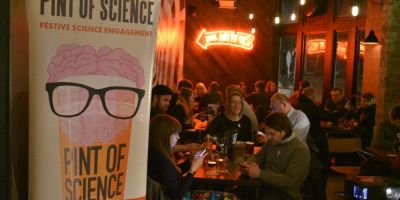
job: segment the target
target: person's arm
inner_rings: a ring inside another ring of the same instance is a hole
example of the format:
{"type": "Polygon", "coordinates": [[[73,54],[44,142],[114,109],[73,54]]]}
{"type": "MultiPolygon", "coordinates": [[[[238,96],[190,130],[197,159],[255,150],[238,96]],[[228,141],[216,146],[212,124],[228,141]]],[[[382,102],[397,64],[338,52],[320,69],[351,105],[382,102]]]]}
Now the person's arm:
{"type": "Polygon", "coordinates": [[[286,171],[283,173],[279,173],[275,172],[266,166],[266,168],[261,171],[258,177],[260,179],[264,182],[270,185],[275,186],[286,188],[290,188],[300,180],[304,175],[308,173],[310,162],[310,151],[306,148],[299,148],[293,152],[289,161],[286,171]]]}
{"type": "Polygon", "coordinates": [[[326,121],[336,121],[340,118],[344,116],[348,110],[345,109],[341,111],[337,112],[328,111],[323,109],[319,107],[318,106],[318,110],[315,112],[318,112],[319,117],[320,115],[321,120],[326,121]]]}
{"type": "Polygon", "coordinates": [[[271,143],[268,143],[264,145],[263,146],[257,154],[252,156],[245,161],[247,163],[255,163],[259,166],[261,166],[264,161],[266,157],[268,152],[268,148],[271,143]]]}
{"type": "Polygon", "coordinates": [[[362,126],[369,126],[373,127],[375,123],[375,118],[376,112],[375,108],[371,106],[364,114],[364,118],[360,119],[359,123],[358,124],[362,126]]]}
{"type": "Polygon", "coordinates": [[[161,180],[160,182],[166,187],[166,192],[168,196],[172,199],[182,199],[185,193],[189,190],[192,183],[193,178],[194,174],[190,173],[185,177],[181,178],[181,174],[176,170],[174,165],[169,161],[165,159],[164,161],[160,163],[160,170],[162,170],[161,177],[160,176],[161,180]]]}
{"type": "Polygon", "coordinates": [[[392,134],[394,135],[396,133],[391,133],[389,129],[388,124],[384,121],[379,124],[378,130],[376,143],[377,147],[387,149],[392,149],[396,140],[397,139],[393,138],[395,140],[389,140],[385,137],[387,137],[387,135],[392,134]]]}
{"type": "Polygon", "coordinates": [[[203,132],[206,134],[214,135],[217,134],[217,130],[221,120],[221,116],[218,116],[214,118],[211,122],[207,124],[207,127],[205,131],[203,132]]]}
{"type": "Polygon", "coordinates": [[[247,116],[243,115],[240,123],[241,124],[240,131],[238,136],[238,140],[243,141],[254,141],[253,138],[253,134],[251,125],[251,121],[250,120],[247,116]]]}
{"type": "Polygon", "coordinates": [[[301,141],[306,142],[307,137],[309,132],[310,126],[310,122],[306,115],[303,112],[299,111],[298,111],[297,115],[298,115],[296,120],[294,124],[293,125],[293,131],[296,135],[301,141]]]}

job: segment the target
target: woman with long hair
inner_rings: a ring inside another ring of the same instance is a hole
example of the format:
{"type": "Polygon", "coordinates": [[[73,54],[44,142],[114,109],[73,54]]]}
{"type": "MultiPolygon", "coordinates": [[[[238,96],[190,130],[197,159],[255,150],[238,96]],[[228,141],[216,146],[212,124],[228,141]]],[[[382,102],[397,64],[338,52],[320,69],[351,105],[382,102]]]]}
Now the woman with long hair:
{"type": "Polygon", "coordinates": [[[227,97],[225,108],[225,112],[217,116],[208,126],[205,132],[212,135],[216,135],[219,138],[225,137],[225,134],[229,131],[237,131],[237,140],[244,141],[253,141],[252,134],[251,121],[247,116],[243,115],[243,110],[244,98],[240,93],[236,92],[231,92],[227,97]]]}
{"type": "Polygon", "coordinates": [[[148,159],[148,176],[162,185],[166,187],[166,193],[168,197],[174,200],[181,200],[185,194],[190,188],[196,170],[202,165],[205,155],[198,157],[194,157],[191,163],[190,169],[185,173],[176,165],[173,154],[173,148],[179,139],[179,133],[181,130],[181,126],[178,120],[166,114],[158,114],[150,122],[149,146],[148,159]],[[186,177],[182,175],[186,174],[186,177]]]}
{"type": "Polygon", "coordinates": [[[193,116],[194,100],[194,94],[192,90],[184,87],[180,89],[180,91],[176,105],[170,108],[169,114],[178,119],[182,126],[184,130],[193,128],[194,126],[193,116]]]}

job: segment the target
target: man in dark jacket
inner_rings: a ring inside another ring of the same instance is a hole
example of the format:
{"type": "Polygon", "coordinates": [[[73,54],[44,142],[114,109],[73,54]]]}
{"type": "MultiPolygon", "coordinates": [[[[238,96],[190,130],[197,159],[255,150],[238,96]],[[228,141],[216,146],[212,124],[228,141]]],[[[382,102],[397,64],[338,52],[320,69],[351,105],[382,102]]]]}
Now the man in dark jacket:
{"type": "MultiPolygon", "coordinates": [[[[310,129],[309,134],[315,142],[319,150],[319,154],[318,156],[322,163],[326,167],[326,172],[324,169],[323,175],[324,179],[322,184],[326,187],[327,179],[327,173],[330,166],[329,155],[329,151],[327,135],[323,131],[320,125],[320,120],[331,121],[335,121],[346,113],[346,111],[334,112],[329,112],[324,110],[318,106],[314,103],[315,97],[315,89],[311,87],[306,87],[308,88],[303,89],[302,94],[299,96],[298,101],[297,109],[302,110],[307,116],[310,122],[310,129]]],[[[345,109],[350,109],[347,105],[345,109]]]]}

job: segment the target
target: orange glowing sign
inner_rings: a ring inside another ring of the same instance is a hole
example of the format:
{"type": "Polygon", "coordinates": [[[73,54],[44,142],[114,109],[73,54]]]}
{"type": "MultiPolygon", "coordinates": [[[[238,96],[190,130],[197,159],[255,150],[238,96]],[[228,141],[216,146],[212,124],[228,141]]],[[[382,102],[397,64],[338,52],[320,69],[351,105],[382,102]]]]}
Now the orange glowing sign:
{"type": "Polygon", "coordinates": [[[325,39],[311,39],[313,40],[308,40],[307,45],[307,54],[313,54],[324,53],[325,51],[325,39]]]}
{"type": "Polygon", "coordinates": [[[207,49],[209,45],[210,46],[221,45],[237,47],[242,48],[247,50],[251,50],[253,47],[254,35],[246,33],[233,31],[216,31],[208,32],[204,29],[203,29],[197,38],[196,43],[204,49],[207,49]]]}
{"type": "Polygon", "coordinates": [[[337,54],[338,56],[344,58],[342,59],[347,59],[347,42],[337,42],[337,50],[336,48],[337,54]]]}

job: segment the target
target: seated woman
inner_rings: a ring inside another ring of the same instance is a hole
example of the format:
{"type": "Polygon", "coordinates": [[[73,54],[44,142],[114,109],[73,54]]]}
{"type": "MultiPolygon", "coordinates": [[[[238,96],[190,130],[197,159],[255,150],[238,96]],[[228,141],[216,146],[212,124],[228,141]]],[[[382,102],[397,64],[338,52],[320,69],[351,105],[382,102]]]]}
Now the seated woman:
{"type": "Polygon", "coordinates": [[[207,89],[203,82],[198,82],[195,87],[195,94],[194,113],[200,112],[201,111],[205,109],[206,109],[206,105],[204,105],[200,106],[200,103],[204,97],[204,96],[207,92],[207,89]]]}
{"type": "Polygon", "coordinates": [[[227,132],[232,131],[237,131],[237,140],[244,141],[253,141],[252,132],[251,121],[247,116],[243,115],[243,109],[244,99],[240,93],[236,92],[231,92],[227,98],[226,103],[226,108],[225,112],[217,116],[208,126],[205,132],[208,134],[217,136],[218,138],[222,138],[226,136],[227,132]]]}
{"type": "Polygon", "coordinates": [[[379,126],[378,131],[378,136],[376,142],[376,146],[379,148],[388,149],[392,149],[396,148],[396,144],[398,145],[400,141],[400,135],[396,135],[400,133],[400,105],[393,108],[390,113],[390,119],[382,121],[379,126]]]}
{"type": "Polygon", "coordinates": [[[182,126],[183,130],[190,129],[194,127],[193,115],[194,101],[194,95],[192,90],[184,87],[180,89],[180,91],[176,105],[171,107],[167,113],[171,115],[177,119],[178,119],[182,126]]]}
{"type": "Polygon", "coordinates": [[[285,114],[279,113],[272,113],[264,119],[266,133],[270,139],[255,156],[240,164],[240,169],[242,173],[246,174],[252,178],[260,179],[264,184],[262,187],[260,196],[262,200],[279,200],[298,199],[300,196],[300,189],[308,174],[310,165],[310,152],[306,144],[297,138],[293,132],[291,122],[285,114]]]}
{"type": "Polygon", "coordinates": [[[148,157],[148,176],[162,185],[166,187],[166,193],[168,197],[174,200],[181,200],[190,187],[193,179],[194,174],[198,168],[202,165],[205,154],[199,157],[195,157],[191,163],[190,169],[185,177],[182,176],[182,171],[175,163],[172,150],[179,139],[179,133],[181,130],[181,126],[178,120],[166,114],[158,114],[150,122],[149,148],[148,157]]]}

